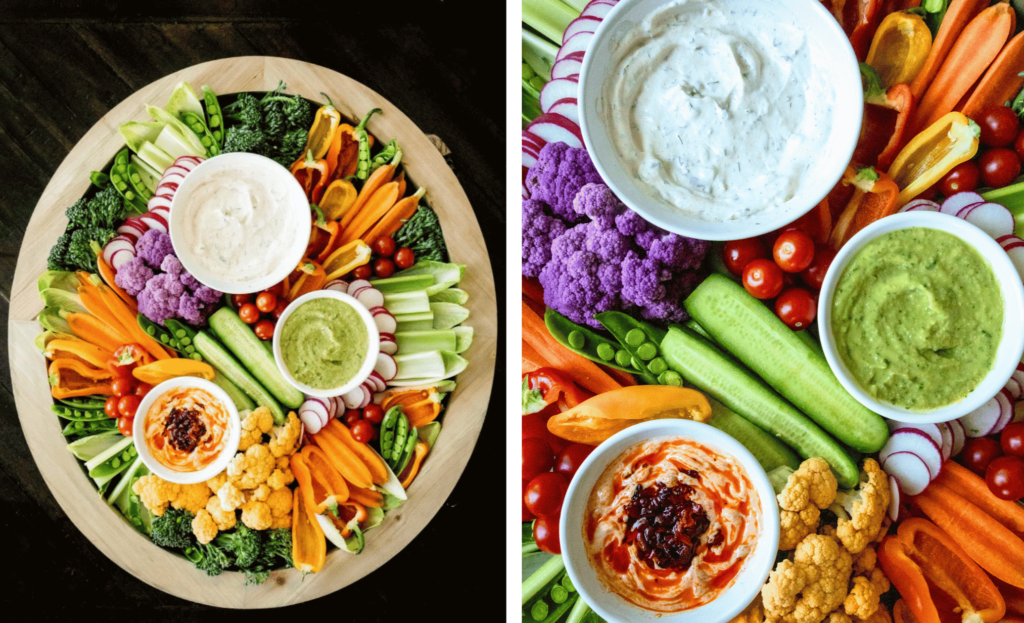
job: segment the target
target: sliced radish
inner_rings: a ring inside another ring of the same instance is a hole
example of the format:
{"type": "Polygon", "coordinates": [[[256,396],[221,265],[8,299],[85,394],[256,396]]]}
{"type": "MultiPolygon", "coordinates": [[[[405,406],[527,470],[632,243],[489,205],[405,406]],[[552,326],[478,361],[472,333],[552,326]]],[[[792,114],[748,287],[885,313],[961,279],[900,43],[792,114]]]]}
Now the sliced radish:
{"type": "Polygon", "coordinates": [[[155,229],[164,233],[168,233],[168,228],[166,219],[160,215],[152,212],[148,212],[140,216],[141,220],[147,224],[150,229],[155,229]]]}
{"type": "Polygon", "coordinates": [[[543,112],[548,113],[554,104],[559,101],[565,99],[577,100],[579,91],[578,78],[569,78],[564,78],[554,79],[545,84],[540,93],[539,100],[540,107],[543,112]]]}
{"type": "Polygon", "coordinates": [[[523,130],[522,133],[523,141],[532,143],[536,148],[538,152],[540,151],[547,142],[541,138],[528,130],[523,130]]]}
{"type": "Polygon", "coordinates": [[[116,272],[120,267],[134,259],[135,255],[134,251],[121,249],[114,252],[109,263],[116,272]]]}
{"type": "Polygon", "coordinates": [[[995,396],[994,397],[970,413],[958,419],[964,427],[967,437],[972,438],[977,438],[987,436],[998,423],[1002,414],[999,402],[995,396]]]}
{"type": "Polygon", "coordinates": [[[959,217],[983,230],[991,236],[997,238],[1008,235],[1012,235],[1015,227],[1015,221],[1011,212],[1005,207],[996,203],[986,202],[971,206],[958,213],[959,217]]]}
{"type": "Polygon", "coordinates": [[[103,249],[102,257],[105,262],[112,265],[112,258],[114,253],[119,250],[126,250],[135,255],[134,244],[130,239],[125,236],[118,235],[108,242],[103,249]]]}
{"type": "Polygon", "coordinates": [[[998,434],[1011,422],[1014,416],[1014,402],[1008,390],[1004,388],[994,397],[999,404],[1000,412],[1000,417],[995,426],[988,434],[998,434]]]}
{"type": "Polygon", "coordinates": [[[124,232],[118,231],[118,237],[122,237],[132,242],[133,246],[138,241],[139,235],[136,230],[130,228],[126,228],[124,232]]]}
{"type": "Polygon", "coordinates": [[[525,180],[525,177],[529,169],[535,165],[537,160],[537,156],[528,152],[525,146],[522,151],[522,159],[521,163],[523,170],[523,180],[525,180]]]}
{"type": "Polygon", "coordinates": [[[959,455],[965,445],[967,437],[965,429],[962,423],[958,420],[953,420],[947,423],[953,436],[952,450],[951,455],[955,457],[959,455]]]}
{"type": "Polygon", "coordinates": [[[171,198],[166,195],[153,195],[147,203],[147,210],[151,211],[163,207],[170,211],[171,203],[171,198]]]}
{"type": "Polygon", "coordinates": [[[373,393],[372,388],[368,386],[366,382],[365,382],[357,388],[361,393],[361,398],[359,404],[358,409],[362,409],[366,407],[372,400],[373,393]]]}
{"type": "Polygon", "coordinates": [[[386,382],[380,374],[375,370],[371,372],[371,373],[367,380],[374,385],[374,393],[382,392],[386,390],[386,382]]]}
{"type": "Polygon", "coordinates": [[[192,170],[176,164],[173,164],[164,171],[161,177],[161,181],[167,180],[169,176],[179,176],[183,178],[192,170]]]}
{"type": "Polygon", "coordinates": [[[1020,393],[1017,398],[1024,396],[1024,362],[1020,362],[1012,374],[1011,379],[1016,381],[1019,387],[1021,388],[1020,393]]]}
{"type": "Polygon", "coordinates": [[[368,280],[362,279],[357,279],[349,284],[348,293],[351,296],[355,297],[361,289],[365,288],[372,287],[368,280]]]}
{"type": "Polygon", "coordinates": [[[920,494],[929,484],[931,477],[928,467],[920,457],[910,452],[904,451],[891,454],[882,464],[882,469],[897,480],[901,492],[911,496],[920,494]]]}
{"type": "Polygon", "coordinates": [[[610,10],[616,5],[610,2],[590,2],[581,13],[581,17],[585,16],[590,17],[595,17],[601,20],[605,18],[610,10]]]}
{"type": "Polygon", "coordinates": [[[529,130],[547,142],[563,142],[574,148],[583,148],[582,134],[578,125],[560,115],[546,113],[539,116],[528,126],[529,130]]]}
{"type": "Polygon", "coordinates": [[[956,193],[945,199],[940,207],[940,211],[945,214],[956,215],[963,208],[976,203],[982,203],[986,200],[979,194],[974,192],[965,191],[956,193]]]}
{"type": "Polygon", "coordinates": [[[372,287],[361,289],[356,296],[357,300],[361,303],[368,309],[383,306],[384,302],[384,296],[380,291],[372,287]]]}
{"type": "Polygon", "coordinates": [[[1015,401],[1020,399],[1024,390],[1020,382],[1016,376],[1011,376],[1006,385],[1005,388],[1013,399],[1015,401]]]}
{"type": "Polygon", "coordinates": [[[554,114],[559,114],[565,117],[574,123],[579,124],[579,111],[578,104],[576,99],[563,99],[555,103],[551,108],[550,112],[554,114]]]}
{"type": "Polygon", "coordinates": [[[562,41],[563,45],[576,34],[581,33],[595,33],[602,20],[602,17],[581,14],[580,16],[569,23],[563,33],[562,41]]]}
{"type": "Polygon", "coordinates": [[[394,356],[398,352],[397,343],[395,340],[394,335],[390,333],[380,332],[380,352],[394,356]]]}
{"type": "Polygon", "coordinates": [[[122,224],[131,226],[142,234],[149,230],[149,225],[142,220],[140,216],[134,215],[126,218],[122,224]]]}
{"type": "Polygon", "coordinates": [[[556,62],[573,54],[585,54],[594,35],[592,32],[577,32],[566,40],[563,43],[555,59],[556,62]]]}
{"type": "Polygon", "coordinates": [[[539,157],[540,152],[541,148],[536,147],[536,145],[529,141],[524,138],[522,142],[522,150],[524,154],[527,154],[535,158],[539,157]]]}
{"type": "Polygon", "coordinates": [[[205,160],[198,156],[181,156],[175,160],[172,166],[180,167],[190,171],[192,170],[205,160]]]}
{"type": "Polygon", "coordinates": [[[919,424],[915,424],[892,420],[887,420],[887,424],[891,433],[903,429],[913,429],[918,430],[926,434],[936,445],[941,446],[943,437],[940,429],[938,425],[929,423],[919,424]]]}
{"type": "Polygon", "coordinates": [[[379,309],[384,311],[371,310],[374,320],[379,332],[383,334],[393,334],[397,328],[397,322],[393,315],[384,308],[379,309]]]}
{"type": "Polygon", "coordinates": [[[579,76],[582,68],[582,61],[574,58],[565,58],[555,63],[552,69],[552,79],[567,78],[574,76],[579,76]]]}
{"type": "Polygon", "coordinates": [[[1002,245],[1017,271],[1019,276],[1024,280],[1024,241],[1020,244],[1002,245]]]}
{"type": "Polygon", "coordinates": [[[117,234],[133,237],[137,240],[139,238],[148,230],[148,226],[141,221],[133,221],[125,220],[117,229],[117,234]]]}
{"type": "Polygon", "coordinates": [[[172,197],[177,192],[178,184],[176,183],[168,182],[166,183],[161,183],[157,188],[156,194],[168,196],[172,197]]]}
{"type": "Polygon", "coordinates": [[[336,279],[329,282],[325,285],[324,289],[342,292],[343,293],[347,293],[349,287],[348,283],[340,279],[336,279]]]}
{"type": "Polygon", "coordinates": [[[910,452],[918,456],[926,465],[933,478],[937,476],[942,467],[942,457],[940,447],[924,432],[916,429],[906,428],[894,432],[879,453],[879,459],[885,461],[890,455],[900,452],[910,452]]]}
{"type": "Polygon", "coordinates": [[[363,408],[360,406],[363,397],[363,393],[360,385],[342,396],[344,404],[347,409],[354,409],[363,408]]]}
{"type": "Polygon", "coordinates": [[[313,435],[319,433],[322,427],[321,421],[316,412],[309,410],[300,410],[298,413],[299,418],[303,425],[306,432],[313,435]]]}
{"type": "Polygon", "coordinates": [[[325,401],[314,398],[307,398],[300,407],[300,414],[304,411],[314,413],[318,419],[321,427],[326,424],[329,419],[329,410],[325,401]]]}
{"type": "Polygon", "coordinates": [[[914,199],[909,202],[900,209],[900,212],[913,211],[932,211],[939,212],[940,208],[939,204],[933,201],[925,199],[914,199]]]}
{"type": "Polygon", "coordinates": [[[387,382],[393,380],[397,374],[397,365],[393,357],[385,353],[379,353],[373,370],[380,375],[386,383],[387,382]]]}
{"type": "Polygon", "coordinates": [[[163,175],[160,179],[158,186],[170,185],[171,183],[180,185],[188,171],[172,166],[163,175]]]}
{"type": "Polygon", "coordinates": [[[307,402],[316,402],[323,406],[327,420],[331,419],[337,416],[335,403],[332,399],[328,398],[307,397],[307,402]]]}
{"type": "Polygon", "coordinates": [[[947,423],[943,422],[936,424],[941,434],[941,442],[940,447],[943,461],[947,461],[952,457],[953,435],[947,423]]]}
{"type": "Polygon", "coordinates": [[[896,522],[899,514],[900,500],[900,487],[899,483],[894,476],[890,475],[889,478],[890,490],[891,494],[890,497],[889,516],[892,521],[896,522]]]}

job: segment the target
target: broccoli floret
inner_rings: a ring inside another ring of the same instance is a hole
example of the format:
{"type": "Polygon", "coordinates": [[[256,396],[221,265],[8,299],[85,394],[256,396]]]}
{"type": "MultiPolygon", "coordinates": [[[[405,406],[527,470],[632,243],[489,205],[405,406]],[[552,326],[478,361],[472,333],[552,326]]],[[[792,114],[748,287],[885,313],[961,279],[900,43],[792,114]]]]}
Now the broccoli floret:
{"type": "Polygon", "coordinates": [[[96,227],[86,227],[72,231],[68,247],[67,258],[69,265],[95,273],[98,269],[97,262],[97,250],[107,243],[117,233],[112,229],[107,229],[96,227]]]}
{"type": "Polygon", "coordinates": [[[121,196],[113,186],[108,186],[96,194],[87,204],[91,226],[116,229],[124,219],[127,211],[125,204],[121,196]]]}
{"type": "Polygon", "coordinates": [[[209,576],[216,576],[223,572],[231,563],[226,553],[219,547],[212,543],[208,544],[197,544],[197,549],[200,554],[200,558],[195,563],[196,568],[206,572],[209,576]]]}
{"type": "Polygon", "coordinates": [[[242,569],[246,574],[246,584],[262,584],[268,577],[270,572],[278,566],[278,559],[282,559],[284,568],[293,567],[291,531],[286,528],[263,530],[263,543],[259,558],[253,566],[242,569]]]}
{"type": "Polygon", "coordinates": [[[308,136],[307,130],[303,129],[295,129],[285,133],[281,141],[278,153],[275,159],[284,166],[289,166],[302,155],[308,136]]]}
{"type": "Polygon", "coordinates": [[[307,130],[311,127],[313,120],[313,111],[311,103],[299,95],[295,95],[284,102],[283,111],[290,128],[307,130]]]}
{"type": "Polygon", "coordinates": [[[419,206],[413,216],[396,232],[394,239],[397,245],[407,247],[413,251],[417,260],[445,261],[446,248],[438,217],[431,208],[424,206],[419,206]]]}
{"type": "Polygon", "coordinates": [[[276,141],[281,139],[287,130],[287,121],[280,104],[275,102],[270,105],[263,106],[262,128],[266,137],[270,140],[276,141]]]}
{"type": "Polygon", "coordinates": [[[223,150],[225,153],[238,152],[242,152],[253,153],[261,155],[266,155],[269,147],[265,135],[262,130],[253,127],[245,126],[236,126],[228,129],[223,150]]]}
{"type": "Polygon", "coordinates": [[[215,539],[214,543],[218,546],[234,556],[236,566],[243,569],[251,567],[259,560],[262,553],[261,533],[240,523],[235,530],[228,532],[221,532],[215,539]]]}
{"type": "Polygon", "coordinates": [[[239,122],[245,126],[256,127],[260,122],[262,115],[260,103],[254,96],[248,93],[241,93],[234,103],[224,108],[227,117],[239,122]]]}
{"type": "Polygon", "coordinates": [[[78,200],[71,206],[66,209],[65,214],[69,222],[68,228],[71,229],[86,227],[91,224],[91,220],[88,206],[84,198],[78,200]]]}
{"type": "Polygon", "coordinates": [[[55,243],[51,248],[47,261],[48,270],[66,270],[74,268],[68,262],[68,250],[70,242],[70,234],[66,233],[59,237],[55,243]]]}
{"type": "Polygon", "coordinates": [[[194,515],[186,510],[169,508],[160,516],[153,519],[151,540],[156,544],[162,547],[184,549],[193,545],[193,538],[191,524],[194,515]]]}

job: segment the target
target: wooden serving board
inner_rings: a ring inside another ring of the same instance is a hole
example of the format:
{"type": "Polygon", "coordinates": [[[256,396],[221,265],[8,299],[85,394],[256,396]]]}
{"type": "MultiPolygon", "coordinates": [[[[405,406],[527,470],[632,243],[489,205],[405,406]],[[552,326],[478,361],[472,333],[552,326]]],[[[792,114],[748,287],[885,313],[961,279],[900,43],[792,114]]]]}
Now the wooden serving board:
{"type": "Polygon", "coordinates": [[[462,187],[430,140],[409,118],[374,91],[334,71],[305,62],[271,57],[238,57],[204,63],[173,73],[139,90],[100,119],[66,157],[39,200],[24,237],[13,282],[9,321],[9,350],[15,398],[24,434],[37,465],[59,504],[77,526],[106,556],[146,583],[184,599],[227,608],[266,608],[298,603],[331,593],[369,574],[398,553],[427,525],[448,497],[466,466],[485,417],[494,377],[497,330],[496,296],[491,265],[477,220],[462,187]],[[37,278],[45,269],[49,249],[67,225],[64,210],[87,191],[90,171],[102,168],[124,144],[117,127],[126,120],[148,121],[145,104],[164,105],[177,83],[187,81],[195,88],[208,83],[217,94],[273,90],[283,78],[289,91],[318,101],[320,91],[328,94],[343,115],[355,120],[376,106],[384,111],[371,120],[367,129],[382,141],[397,138],[404,151],[403,164],[409,178],[427,189],[426,201],[440,217],[452,261],[468,265],[461,287],[469,292],[470,324],[476,332],[472,347],[466,355],[471,365],[457,378],[458,386],[450,400],[437,443],[409,491],[409,501],[387,515],[384,524],[368,533],[366,549],[358,556],[332,550],[321,572],[304,577],[294,569],[276,572],[261,586],[245,586],[242,574],[230,572],[210,578],[191,563],[151,543],[105,503],[67,447],[58,419],[50,410],[51,400],[43,356],[32,343],[41,328],[36,319],[43,306],[36,289],[37,278]]]}

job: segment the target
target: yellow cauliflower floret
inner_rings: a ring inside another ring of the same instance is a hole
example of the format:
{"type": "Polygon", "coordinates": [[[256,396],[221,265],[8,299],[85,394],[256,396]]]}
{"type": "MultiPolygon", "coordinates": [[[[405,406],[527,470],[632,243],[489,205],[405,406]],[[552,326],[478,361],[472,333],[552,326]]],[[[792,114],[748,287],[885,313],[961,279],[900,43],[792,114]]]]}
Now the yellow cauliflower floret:
{"type": "Polygon", "coordinates": [[[843,603],[843,608],[847,614],[860,618],[868,618],[878,609],[880,596],[875,585],[868,578],[862,577],[855,577],[853,580],[853,585],[843,603]]]}
{"type": "Polygon", "coordinates": [[[294,482],[294,476],[289,467],[284,469],[276,468],[267,480],[267,484],[274,490],[282,490],[293,482],[294,482]]]}
{"type": "Polygon", "coordinates": [[[828,619],[828,623],[854,623],[848,615],[841,611],[835,611],[830,614],[828,619]]]}
{"type": "Polygon", "coordinates": [[[290,470],[290,456],[283,456],[276,459],[276,468],[280,470],[290,470]]]}
{"type": "Polygon", "coordinates": [[[772,623],[820,623],[843,603],[846,596],[851,573],[852,561],[850,554],[833,538],[825,535],[809,534],[796,546],[792,560],[784,560],[770,573],[768,582],[761,590],[767,622],[772,623]]]}
{"type": "Polygon", "coordinates": [[[267,484],[262,484],[248,493],[248,498],[264,502],[268,499],[271,493],[271,489],[267,484]]]}
{"type": "Polygon", "coordinates": [[[876,538],[883,525],[883,520],[887,514],[891,495],[888,476],[874,459],[865,459],[863,467],[867,480],[862,482],[857,490],[841,491],[836,497],[834,510],[838,516],[837,535],[846,549],[852,554],[857,554],[876,538]]]}
{"type": "Polygon", "coordinates": [[[876,609],[873,615],[865,619],[854,619],[854,623],[893,623],[892,619],[887,608],[883,606],[876,609]]]}
{"type": "Polygon", "coordinates": [[[274,517],[273,522],[271,525],[271,528],[276,529],[290,529],[292,526],[292,516],[290,513],[279,517],[274,517]]]}
{"type": "Polygon", "coordinates": [[[234,527],[237,522],[237,516],[234,509],[226,510],[223,508],[221,498],[215,494],[209,500],[205,510],[212,516],[220,531],[228,530],[234,527]]]}
{"type": "Polygon", "coordinates": [[[241,519],[243,524],[251,529],[258,530],[265,530],[271,527],[273,520],[272,512],[269,505],[265,502],[253,499],[248,501],[241,507],[242,513],[241,519]]]}
{"type": "Polygon", "coordinates": [[[291,411],[288,415],[286,422],[281,426],[274,427],[268,444],[271,452],[274,457],[285,457],[291,455],[295,451],[299,438],[301,430],[301,424],[295,413],[291,411]]]}
{"type": "Polygon", "coordinates": [[[136,481],[132,487],[135,494],[139,496],[142,503],[151,513],[160,517],[166,510],[171,501],[180,494],[181,485],[168,482],[153,474],[147,474],[136,481]]]}
{"type": "Polygon", "coordinates": [[[291,513],[293,497],[292,492],[288,489],[279,489],[272,492],[266,501],[270,508],[273,516],[277,518],[291,513]]]}
{"type": "Polygon", "coordinates": [[[877,562],[877,555],[876,550],[872,547],[865,547],[861,552],[853,556],[853,572],[857,575],[868,575],[876,568],[877,562]]]}
{"type": "Polygon", "coordinates": [[[798,469],[790,473],[781,489],[777,488],[787,469],[774,471],[772,479],[778,493],[777,498],[780,509],[781,528],[779,549],[784,551],[792,549],[805,537],[817,529],[820,517],[820,510],[828,507],[834,501],[837,489],[837,481],[826,461],[818,457],[805,460],[798,469]]]}
{"type": "Polygon", "coordinates": [[[238,451],[244,451],[254,445],[262,443],[262,435],[270,433],[273,427],[273,417],[268,407],[259,407],[251,412],[241,421],[241,436],[238,451]]]}
{"type": "Polygon", "coordinates": [[[219,531],[218,525],[210,513],[205,509],[200,509],[196,514],[191,523],[192,531],[196,538],[201,543],[206,544],[212,541],[217,535],[219,531]]]}
{"type": "Polygon", "coordinates": [[[780,510],[780,527],[779,550],[784,551],[792,550],[809,534],[813,533],[818,527],[820,516],[820,510],[812,504],[799,511],[780,510]]]}
{"type": "Polygon", "coordinates": [[[183,509],[193,513],[198,513],[199,510],[204,509],[212,493],[210,489],[205,482],[195,483],[196,484],[181,485],[178,495],[171,502],[171,507],[178,509],[183,509]]]}
{"type": "Polygon", "coordinates": [[[245,496],[243,492],[230,482],[226,482],[216,491],[216,495],[219,499],[223,511],[233,511],[241,507],[245,500],[245,496]]]}
{"type": "Polygon", "coordinates": [[[214,492],[218,491],[228,480],[226,469],[219,474],[211,478],[206,481],[207,486],[214,492]]]}
{"type": "Polygon", "coordinates": [[[270,475],[275,465],[275,460],[266,444],[259,444],[250,447],[243,453],[237,454],[228,465],[227,472],[232,483],[239,489],[253,489],[265,482],[270,475]]]}

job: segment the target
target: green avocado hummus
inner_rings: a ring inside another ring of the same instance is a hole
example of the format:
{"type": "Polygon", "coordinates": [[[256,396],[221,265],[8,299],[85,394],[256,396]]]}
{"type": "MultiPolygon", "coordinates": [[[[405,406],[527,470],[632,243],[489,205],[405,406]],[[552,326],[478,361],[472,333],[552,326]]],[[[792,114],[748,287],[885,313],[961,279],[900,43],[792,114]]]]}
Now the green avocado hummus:
{"type": "Polygon", "coordinates": [[[913,227],[882,234],[856,253],[840,277],[832,301],[832,335],[841,358],[862,389],[877,400],[912,410],[930,410],[960,401],[978,386],[993,366],[1002,334],[1004,303],[999,285],[989,263],[971,246],[954,235],[931,228],[913,227]]]}
{"type": "Polygon", "coordinates": [[[281,329],[280,346],[284,364],[295,380],[312,388],[328,390],[341,387],[355,376],[365,360],[368,349],[368,332],[363,320],[355,309],[345,302],[332,298],[317,298],[304,303],[291,313],[281,329]]]}

